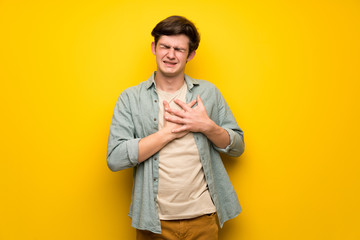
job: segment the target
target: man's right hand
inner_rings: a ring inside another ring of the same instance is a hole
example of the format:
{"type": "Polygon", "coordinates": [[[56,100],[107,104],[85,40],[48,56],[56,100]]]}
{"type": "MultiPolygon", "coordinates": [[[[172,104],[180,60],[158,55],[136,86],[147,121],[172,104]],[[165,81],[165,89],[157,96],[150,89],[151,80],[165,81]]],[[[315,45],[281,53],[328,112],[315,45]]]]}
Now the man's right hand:
{"type": "MultiPolygon", "coordinates": [[[[160,130],[144,138],[140,139],[139,143],[138,158],[138,162],[142,162],[144,161],[160,150],[170,142],[175,139],[180,138],[186,135],[190,131],[182,131],[174,132],[175,129],[182,127],[182,125],[165,120],[165,114],[171,114],[164,110],[164,127],[160,130]]],[[[187,104],[190,107],[194,106],[197,100],[194,100],[187,104]]],[[[170,109],[168,102],[164,101],[164,109],[169,109],[170,109]]]]}

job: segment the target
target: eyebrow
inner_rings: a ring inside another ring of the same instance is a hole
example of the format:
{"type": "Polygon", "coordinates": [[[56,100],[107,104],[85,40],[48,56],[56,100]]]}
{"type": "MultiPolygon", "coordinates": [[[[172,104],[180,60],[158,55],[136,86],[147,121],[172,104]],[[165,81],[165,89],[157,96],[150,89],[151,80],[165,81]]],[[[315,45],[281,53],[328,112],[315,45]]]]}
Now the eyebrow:
{"type": "Polygon", "coordinates": [[[159,44],[159,45],[169,48],[170,48],[170,46],[166,44],[160,43],[159,44]]]}

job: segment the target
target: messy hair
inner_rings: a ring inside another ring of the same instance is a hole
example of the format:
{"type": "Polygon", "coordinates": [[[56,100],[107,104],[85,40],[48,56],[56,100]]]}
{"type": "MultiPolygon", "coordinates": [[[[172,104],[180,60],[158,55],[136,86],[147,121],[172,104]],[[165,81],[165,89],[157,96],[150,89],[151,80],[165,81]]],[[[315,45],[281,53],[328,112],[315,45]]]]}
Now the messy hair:
{"type": "Polygon", "coordinates": [[[159,39],[162,35],[167,35],[167,36],[183,34],[187,36],[189,39],[189,55],[198,48],[200,40],[200,36],[197,30],[197,29],[193,23],[184,17],[180,16],[171,16],[167,18],[158,23],[152,31],[151,34],[154,37],[155,45],[156,46],[159,39]]]}

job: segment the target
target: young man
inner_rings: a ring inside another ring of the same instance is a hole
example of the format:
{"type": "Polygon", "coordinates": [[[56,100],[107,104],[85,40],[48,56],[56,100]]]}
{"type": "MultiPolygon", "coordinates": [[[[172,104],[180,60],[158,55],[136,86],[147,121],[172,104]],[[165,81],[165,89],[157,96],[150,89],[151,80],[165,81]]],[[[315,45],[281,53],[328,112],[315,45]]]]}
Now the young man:
{"type": "Polygon", "coordinates": [[[221,228],[224,222],[237,216],[241,210],[237,197],[220,157],[219,152],[234,156],[240,156],[244,150],[243,132],[237,124],[232,113],[218,89],[212,84],[203,80],[196,80],[184,74],[186,63],[194,57],[200,41],[200,37],[194,24],[185,18],[178,16],[171,16],[158,23],[151,33],[155,40],[150,47],[156,57],[157,69],[148,80],[122,92],[116,104],[110,130],[108,145],[107,162],[110,169],[116,171],[134,167],[132,199],[129,215],[132,219],[132,226],[137,229],[137,239],[218,239],[218,222],[221,228]]]}

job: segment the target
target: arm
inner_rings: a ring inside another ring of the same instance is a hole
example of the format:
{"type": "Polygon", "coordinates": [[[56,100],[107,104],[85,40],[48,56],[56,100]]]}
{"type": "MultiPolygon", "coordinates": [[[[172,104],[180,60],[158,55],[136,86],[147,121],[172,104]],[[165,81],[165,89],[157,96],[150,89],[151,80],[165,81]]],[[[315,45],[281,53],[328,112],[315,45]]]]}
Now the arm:
{"type": "Polygon", "coordinates": [[[138,143],[141,138],[135,138],[135,128],[132,117],[129,100],[126,92],[123,92],[118,99],[115,106],[111,123],[110,127],[110,131],[108,140],[107,151],[107,163],[109,168],[113,171],[117,171],[128,168],[133,167],[137,165],[138,151],[138,143]]]}
{"type": "Polygon", "coordinates": [[[184,111],[178,111],[170,109],[164,109],[168,112],[172,114],[166,118],[169,121],[183,125],[182,126],[172,131],[176,132],[187,131],[203,133],[214,145],[214,146],[218,151],[226,153],[232,156],[240,156],[244,150],[243,134],[242,130],[238,127],[232,114],[225,101],[219,92],[218,101],[220,106],[219,109],[219,116],[221,116],[220,122],[220,126],[215,123],[208,115],[200,96],[197,96],[197,101],[198,105],[194,108],[187,107],[186,104],[179,100],[174,100],[184,111]]]}
{"type": "MultiPolygon", "coordinates": [[[[165,112],[164,117],[164,127],[157,132],[146,137],[141,139],[139,142],[138,163],[142,162],[147,159],[160,150],[168,143],[177,138],[180,138],[187,134],[189,131],[174,132],[173,129],[179,128],[180,125],[166,120],[169,114],[165,112]]],[[[191,107],[197,102],[194,100],[185,106],[191,107]]],[[[164,109],[170,108],[168,102],[164,101],[164,109]]]]}
{"type": "MultiPolygon", "coordinates": [[[[184,131],[180,133],[172,133],[172,129],[180,126],[177,124],[164,121],[164,128],[155,133],[143,138],[135,138],[135,127],[133,122],[131,110],[128,98],[125,92],[120,95],[115,107],[111,124],[107,151],[107,163],[110,170],[117,171],[128,168],[133,167],[147,159],[157,152],[173,139],[181,137],[188,133],[184,131]]],[[[164,106],[168,108],[169,106],[167,102],[164,102],[164,106]]],[[[193,101],[189,106],[194,105],[196,101],[193,101]]]]}
{"type": "Polygon", "coordinates": [[[199,132],[203,133],[214,145],[220,148],[224,148],[230,144],[230,138],[228,132],[224,129],[219,126],[213,121],[209,118],[204,105],[199,95],[198,95],[196,100],[198,104],[194,109],[188,106],[183,102],[179,100],[175,100],[175,103],[179,105],[184,111],[179,111],[173,110],[169,108],[165,108],[166,111],[172,114],[165,116],[165,119],[169,121],[174,123],[181,124],[182,126],[173,130],[176,133],[184,131],[199,132]]]}

